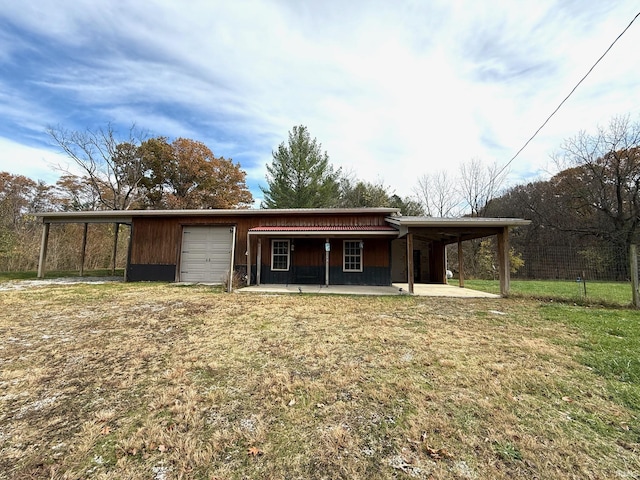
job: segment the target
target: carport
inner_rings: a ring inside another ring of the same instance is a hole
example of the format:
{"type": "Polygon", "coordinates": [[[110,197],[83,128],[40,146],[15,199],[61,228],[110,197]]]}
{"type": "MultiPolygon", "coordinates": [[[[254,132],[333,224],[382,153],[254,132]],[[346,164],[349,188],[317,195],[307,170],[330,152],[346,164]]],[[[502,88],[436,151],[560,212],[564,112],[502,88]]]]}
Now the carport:
{"type": "Polygon", "coordinates": [[[462,243],[469,240],[497,236],[498,271],[501,295],[505,296],[509,294],[510,286],[509,237],[509,228],[530,225],[530,220],[507,218],[485,218],[473,217],[465,218],[403,217],[387,217],[387,222],[398,229],[398,238],[406,239],[407,280],[409,293],[414,293],[414,279],[415,275],[414,254],[414,241],[419,240],[426,243],[429,247],[429,283],[446,284],[446,245],[458,244],[458,256],[459,286],[464,289],[464,269],[462,251],[462,243]]]}

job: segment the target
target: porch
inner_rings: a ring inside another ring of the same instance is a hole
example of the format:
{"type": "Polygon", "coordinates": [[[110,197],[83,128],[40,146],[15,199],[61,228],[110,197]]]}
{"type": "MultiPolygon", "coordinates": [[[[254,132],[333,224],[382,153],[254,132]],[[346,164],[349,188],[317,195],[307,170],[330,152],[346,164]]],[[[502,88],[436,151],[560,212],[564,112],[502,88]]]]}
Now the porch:
{"type": "MultiPolygon", "coordinates": [[[[234,291],[241,293],[287,294],[327,294],[350,295],[373,295],[386,296],[409,295],[409,288],[407,283],[395,283],[389,286],[343,285],[339,285],[279,284],[268,284],[256,285],[240,288],[234,291]]],[[[500,298],[500,295],[444,284],[414,284],[413,296],[436,297],[473,298],[500,298]]]]}

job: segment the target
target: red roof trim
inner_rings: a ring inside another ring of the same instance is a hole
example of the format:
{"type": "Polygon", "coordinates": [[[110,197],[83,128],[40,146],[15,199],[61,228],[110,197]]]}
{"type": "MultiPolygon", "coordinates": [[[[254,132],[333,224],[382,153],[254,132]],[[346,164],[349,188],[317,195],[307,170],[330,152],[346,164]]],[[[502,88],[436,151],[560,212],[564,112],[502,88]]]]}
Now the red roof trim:
{"type": "Polygon", "coordinates": [[[358,232],[397,232],[397,229],[390,226],[346,226],[343,225],[339,226],[262,226],[251,228],[249,232],[330,232],[349,232],[353,231],[358,232]]]}

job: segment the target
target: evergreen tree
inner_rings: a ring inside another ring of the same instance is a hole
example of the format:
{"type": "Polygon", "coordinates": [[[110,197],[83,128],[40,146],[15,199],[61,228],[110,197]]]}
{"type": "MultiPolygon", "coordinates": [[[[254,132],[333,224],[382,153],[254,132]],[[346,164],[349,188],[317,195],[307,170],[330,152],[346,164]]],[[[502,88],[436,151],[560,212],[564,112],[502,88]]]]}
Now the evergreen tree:
{"type": "Polygon", "coordinates": [[[321,146],[314,137],[313,141],[306,127],[301,125],[293,127],[289,134],[288,144],[282,142],[272,154],[273,158],[272,164],[267,166],[267,188],[260,187],[264,195],[262,208],[327,208],[337,206],[339,199],[339,185],[340,169],[335,171],[330,163],[327,153],[321,151],[321,146]]]}

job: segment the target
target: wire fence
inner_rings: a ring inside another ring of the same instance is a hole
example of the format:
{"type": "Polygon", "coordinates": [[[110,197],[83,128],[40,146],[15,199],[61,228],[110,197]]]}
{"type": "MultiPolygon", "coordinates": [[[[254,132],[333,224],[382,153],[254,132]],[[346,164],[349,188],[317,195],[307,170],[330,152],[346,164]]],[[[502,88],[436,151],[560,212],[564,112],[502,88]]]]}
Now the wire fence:
{"type": "Polygon", "coordinates": [[[531,279],[578,280],[583,278],[594,281],[630,281],[629,264],[629,252],[623,248],[605,247],[599,246],[588,247],[580,246],[539,245],[535,246],[528,246],[520,253],[525,264],[511,275],[513,279],[531,279]]]}

